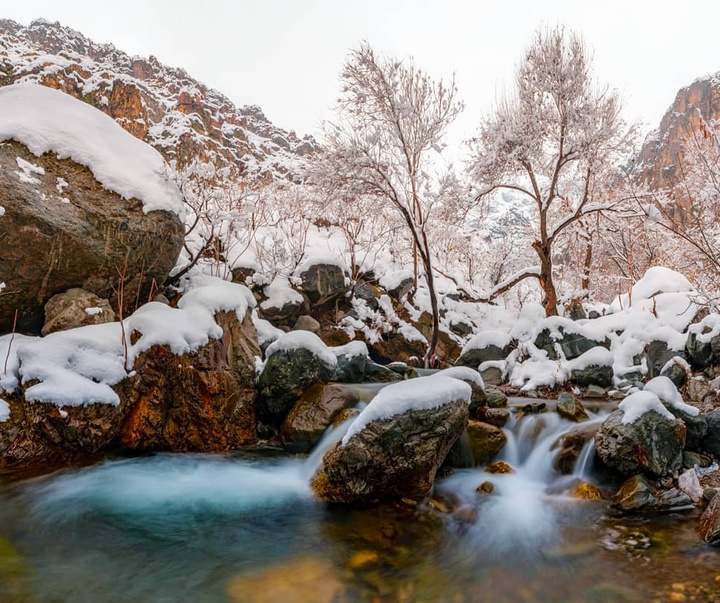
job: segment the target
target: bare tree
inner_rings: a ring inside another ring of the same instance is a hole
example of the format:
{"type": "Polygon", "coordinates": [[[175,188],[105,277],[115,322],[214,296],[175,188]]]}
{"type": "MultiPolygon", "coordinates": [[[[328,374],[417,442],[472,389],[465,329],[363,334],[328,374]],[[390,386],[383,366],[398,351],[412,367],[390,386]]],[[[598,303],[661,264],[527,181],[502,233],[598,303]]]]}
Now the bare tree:
{"type": "Polygon", "coordinates": [[[618,163],[632,148],[636,128],[627,127],[620,114],[621,104],[618,93],[606,86],[598,87],[591,76],[590,59],[582,38],[561,28],[539,32],[517,68],[515,93],[499,102],[493,114],[482,122],[475,145],[470,174],[478,184],[477,201],[483,201],[500,189],[507,189],[530,198],[535,209],[535,239],[531,244],[540,265],[513,275],[490,293],[493,298],[527,278],[537,278],[543,292],[543,303],[547,315],[556,315],[558,298],[553,277],[553,247],[558,238],[589,214],[610,210],[617,205],[611,190],[613,181],[618,175],[618,163]]]}
{"type": "Polygon", "coordinates": [[[416,256],[422,266],[431,301],[433,324],[433,334],[424,359],[426,366],[433,360],[439,333],[439,311],[434,279],[432,255],[427,226],[437,196],[439,179],[433,169],[444,133],[464,107],[457,97],[457,89],[453,78],[449,83],[434,80],[409,61],[403,62],[377,55],[366,42],[352,51],[341,72],[342,93],[338,106],[339,122],[325,126],[327,149],[322,158],[327,176],[334,177],[339,185],[351,187],[360,194],[375,196],[392,206],[405,225],[413,243],[416,256]]]}

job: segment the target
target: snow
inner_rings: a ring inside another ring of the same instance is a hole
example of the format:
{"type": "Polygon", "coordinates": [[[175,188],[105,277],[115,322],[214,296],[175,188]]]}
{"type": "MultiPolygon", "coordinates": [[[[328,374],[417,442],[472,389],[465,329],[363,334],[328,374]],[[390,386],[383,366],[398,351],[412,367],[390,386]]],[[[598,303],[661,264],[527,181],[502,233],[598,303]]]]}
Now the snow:
{"type": "Polygon", "coordinates": [[[37,184],[41,181],[34,176],[39,175],[45,175],[45,170],[41,167],[35,165],[19,157],[16,157],[16,162],[20,170],[14,173],[19,177],[20,182],[28,184],[37,184]]]}
{"type": "Polygon", "coordinates": [[[576,370],[582,370],[594,366],[613,366],[614,360],[613,354],[607,349],[601,346],[597,346],[592,348],[578,357],[572,360],[567,362],[567,367],[569,371],[576,370]]]}
{"type": "MultiPolygon", "coordinates": [[[[60,91],[29,83],[21,83],[0,88],[0,141],[11,139],[21,142],[36,156],[51,152],[87,167],[104,187],[126,199],[137,198],[143,203],[144,211],[165,210],[183,217],[184,211],[181,195],[177,187],[167,179],[165,160],[156,150],[127,132],[111,118],[95,108],[60,91]]],[[[35,179],[28,172],[37,173],[34,166],[28,167],[18,161],[24,178],[35,179]]]]}
{"type": "Polygon", "coordinates": [[[304,299],[302,295],[291,287],[287,278],[278,275],[265,290],[266,300],[261,303],[260,307],[263,309],[281,309],[288,304],[300,304],[304,303],[304,299]]]}
{"type": "Polygon", "coordinates": [[[369,355],[369,351],[365,342],[361,341],[352,341],[344,345],[328,348],[334,353],[336,357],[344,356],[348,360],[353,358],[362,356],[367,358],[369,355]]]}
{"type": "Polygon", "coordinates": [[[460,356],[462,356],[472,350],[486,348],[491,345],[495,346],[501,349],[509,345],[512,341],[512,337],[506,332],[498,330],[483,330],[468,341],[462,349],[460,356]]]}
{"type": "Polygon", "coordinates": [[[10,408],[8,403],[4,400],[0,398],[0,423],[8,420],[10,416],[10,408]]]}
{"type": "Polygon", "coordinates": [[[697,408],[683,402],[682,397],[675,385],[668,377],[662,376],[658,376],[647,382],[642,391],[652,392],[663,402],[677,409],[682,411],[691,416],[698,416],[701,411],[697,408]]]}
{"type": "Polygon", "coordinates": [[[430,376],[435,377],[446,377],[458,379],[467,382],[473,382],[483,390],[485,386],[483,380],[479,372],[469,367],[456,366],[441,370],[430,376]]]}
{"type": "Polygon", "coordinates": [[[327,365],[331,367],[335,367],[337,363],[337,358],[332,349],[327,347],[317,335],[308,331],[293,331],[283,335],[274,341],[266,350],[266,358],[270,358],[275,352],[301,349],[305,349],[309,351],[327,365]]]}
{"type": "Polygon", "coordinates": [[[635,304],[642,300],[647,300],[660,293],[681,293],[694,292],[694,289],[688,279],[678,272],[662,266],[656,266],[648,269],[640,280],[635,283],[631,289],[631,294],[624,294],[615,299],[610,306],[612,311],[616,312],[635,304]]]}
{"type": "Polygon", "coordinates": [[[100,307],[89,307],[84,310],[87,315],[92,316],[98,315],[102,313],[103,309],[100,307]]]}
{"type": "Polygon", "coordinates": [[[379,283],[387,292],[397,288],[402,282],[408,279],[414,279],[414,274],[412,270],[405,269],[386,273],[380,278],[379,283]]]}
{"type": "Polygon", "coordinates": [[[698,323],[691,325],[688,330],[689,333],[695,333],[697,342],[705,343],[709,343],[712,339],[720,334],[720,314],[710,314],[698,323]]]}
{"type": "Polygon", "coordinates": [[[411,411],[434,409],[459,400],[463,400],[469,403],[472,391],[468,384],[458,379],[444,376],[430,376],[417,378],[392,384],[383,388],[361,412],[350,426],[341,443],[343,446],[347,445],[351,438],[360,433],[365,427],[374,422],[387,420],[395,416],[411,411]]]}
{"type": "Polygon", "coordinates": [[[625,425],[633,423],[643,416],[646,412],[654,412],[671,421],[675,421],[675,417],[664,406],[657,395],[650,391],[638,391],[625,398],[617,407],[623,411],[623,417],[621,423],[625,425]]]}
{"type": "Polygon", "coordinates": [[[272,325],[269,321],[259,318],[255,311],[253,314],[253,319],[258,335],[258,341],[261,346],[271,343],[286,333],[272,325]]]}
{"type": "Polygon", "coordinates": [[[255,301],[246,287],[211,277],[202,277],[188,281],[189,291],[182,297],[177,309],[158,302],[151,302],[142,306],[124,321],[124,330],[126,338],[135,331],[141,335],[133,345],[127,340],[127,363],[123,346],[123,330],[119,322],[92,325],[54,333],[42,338],[7,335],[0,337],[0,354],[8,360],[8,369],[0,381],[0,391],[14,391],[21,382],[30,385],[25,392],[26,401],[54,403],[60,406],[78,406],[92,403],[119,404],[119,399],[112,387],[127,377],[137,356],[154,345],[168,346],[174,354],[192,353],[212,339],[219,339],[223,334],[222,328],[215,322],[214,315],[220,311],[235,311],[241,320],[255,301]]]}

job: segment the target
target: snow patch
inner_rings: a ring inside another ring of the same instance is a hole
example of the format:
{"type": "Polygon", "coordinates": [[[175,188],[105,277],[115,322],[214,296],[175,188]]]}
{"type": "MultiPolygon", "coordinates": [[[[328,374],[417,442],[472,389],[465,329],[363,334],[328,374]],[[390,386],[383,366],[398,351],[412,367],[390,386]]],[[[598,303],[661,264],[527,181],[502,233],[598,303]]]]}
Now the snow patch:
{"type": "Polygon", "coordinates": [[[473,382],[483,390],[485,386],[483,380],[479,372],[469,367],[457,366],[442,370],[430,376],[435,377],[448,377],[458,379],[467,382],[473,382]]]}
{"type": "Polygon", "coordinates": [[[4,422],[8,420],[10,416],[10,408],[8,403],[4,400],[0,398],[0,422],[4,422]]]}
{"type": "Polygon", "coordinates": [[[617,407],[623,411],[623,417],[621,423],[625,425],[632,424],[642,417],[647,412],[654,412],[671,421],[675,421],[675,417],[664,406],[657,395],[650,391],[638,391],[625,398],[617,407]]]}
{"type": "Polygon", "coordinates": [[[266,358],[270,358],[274,354],[280,351],[286,351],[300,349],[305,349],[309,351],[327,365],[331,367],[335,367],[337,363],[337,358],[331,349],[326,346],[318,336],[311,332],[307,331],[293,331],[283,335],[273,342],[266,350],[266,358]]]}
{"type": "Polygon", "coordinates": [[[701,413],[699,409],[683,402],[682,397],[675,385],[668,377],[662,376],[658,376],[649,381],[644,387],[643,391],[654,393],[661,401],[677,409],[682,411],[691,416],[697,416],[701,413]]]}

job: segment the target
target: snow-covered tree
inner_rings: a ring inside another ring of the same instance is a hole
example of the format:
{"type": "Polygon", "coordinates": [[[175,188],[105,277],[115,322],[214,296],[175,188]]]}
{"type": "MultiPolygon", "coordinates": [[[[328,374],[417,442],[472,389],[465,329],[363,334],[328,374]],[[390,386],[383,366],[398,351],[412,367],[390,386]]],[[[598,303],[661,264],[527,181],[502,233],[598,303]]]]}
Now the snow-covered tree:
{"type": "Polygon", "coordinates": [[[631,149],[634,138],[634,128],[627,126],[622,118],[620,97],[614,89],[597,85],[592,76],[589,54],[580,36],[561,28],[539,31],[517,68],[514,92],[498,103],[493,113],[481,123],[478,135],[474,142],[471,175],[478,186],[476,200],[488,202],[496,191],[510,189],[530,198],[535,211],[533,248],[539,265],[519,272],[498,285],[491,293],[491,297],[507,290],[526,278],[537,278],[543,292],[543,302],[547,315],[556,315],[558,298],[553,270],[556,242],[590,214],[611,210],[618,201],[613,189],[619,175],[618,164],[631,149]]]}
{"type": "Polygon", "coordinates": [[[433,320],[433,334],[424,360],[426,364],[432,362],[439,333],[439,312],[428,224],[433,208],[438,201],[441,178],[436,175],[435,165],[445,132],[463,108],[453,79],[448,84],[433,79],[409,61],[401,61],[378,55],[366,42],[351,52],[341,71],[342,92],[337,108],[338,122],[325,125],[326,152],[322,156],[326,174],[335,179],[336,185],[349,187],[356,194],[374,196],[393,208],[413,242],[416,269],[421,266],[429,293],[433,320]]]}

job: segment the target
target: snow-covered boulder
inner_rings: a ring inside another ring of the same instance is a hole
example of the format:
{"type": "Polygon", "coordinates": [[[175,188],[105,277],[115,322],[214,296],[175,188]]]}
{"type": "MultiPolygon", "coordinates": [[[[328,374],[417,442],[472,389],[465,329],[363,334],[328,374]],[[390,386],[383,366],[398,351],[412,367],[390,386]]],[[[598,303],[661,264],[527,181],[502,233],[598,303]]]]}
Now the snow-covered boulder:
{"type": "Polygon", "coordinates": [[[455,364],[459,366],[466,366],[476,369],[482,364],[487,362],[504,360],[509,355],[512,350],[512,337],[506,332],[495,330],[487,330],[479,333],[467,342],[463,348],[455,364]]]}
{"type": "Polygon", "coordinates": [[[685,447],[689,450],[698,450],[701,442],[706,436],[708,431],[708,424],[706,418],[700,414],[699,409],[684,402],[675,384],[668,377],[660,376],[649,381],[644,387],[643,391],[651,392],[658,396],[663,405],[676,417],[683,421],[687,430],[685,447]]]}
{"type": "Polygon", "coordinates": [[[264,289],[264,293],[265,299],[260,303],[259,310],[263,317],[276,323],[291,326],[295,323],[300,316],[307,313],[309,309],[308,301],[302,294],[292,288],[287,278],[278,276],[264,289]]]}
{"type": "Polygon", "coordinates": [[[327,383],[332,377],[337,364],[337,356],[315,334],[304,331],[293,331],[278,338],[266,349],[266,361],[257,383],[261,395],[258,405],[258,419],[267,425],[278,427],[282,424],[285,418],[305,390],[315,383],[327,383]]]}
{"type": "Polygon", "coordinates": [[[340,443],[326,453],[321,467],[313,478],[311,484],[317,498],[328,502],[349,503],[373,502],[378,500],[425,496],[431,491],[436,473],[452,446],[465,429],[468,418],[468,405],[471,394],[470,386],[460,380],[446,377],[424,377],[386,386],[368,405],[354,421],[340,443]]]}
{"type": "Polygon", "coordinates": [[[589,386],[593,385],[603,387],[612,387],[614,374],[613,367],[614,358],[612,353],[604,347],[596,346],[588,350],[576,358],[568,362],[568,368],[570,373],[569,380],[576,385],[585,386],[589,386]]]}
{"type": "Polygon", "coordinates": [[[696,368],[705,368],[720,362],[720,315],[716,314],[710,314],[699,323],[691,325],[688,330],[688,337],[686,347],[686,351],[688,359],[696,368]]]}
{"type": "Polygon", "coordinates": [[[431,376],[436,377],[448,377],[458,379],[466,383],[471,387],[472,393],[469,409],[471,416],[480,407],[485,405],[487,400],[484,383],[478,371],[472,368],[464,366],[456,366],[441,370],[431,376]]]}
{"type": "Polygon", "coordinates": [[[45,305],[45,322],[41,331],[42,335],[46,335],[50,333],[92,324],[101,324],[114,321],[115,314],[108,300],[101,298],[90,292],[77,288],[73,288],[52,297],[45,305]]]}
{"type": "Polygon", "coordinates": [[[593,339],[580,324],[564,317],[554,316],[546,319],[538,326],[534,344],[539,350],[545,351],[549,360],[556,360],[561,356],[566,360],[574,360],[597,346],[609,347],[609,341],[593,339]]]}
{"type": "Polygon", "coordinates": [[[0,282],[6,285],[0,298],[0,332],[10,331],[18,308],[17,330],[38,333],[43,325],[43,306],[52,296],[78,286],[116,304],[113,289],[118,287],[118,273],[124,273],[123,294],[125,316],[131,313],[137,299],[146,300],[153,282],[162,284],[176,262],[184,240],[183,209],[180,191],[167,179],[165,163],[159,153],[124,130],[114,120],[89,105],[59,91],[32,84],[19,84],[0,88],[0,184],[0,241],[0,282]]]}
{"type": "Polygon", "coordinates": [[[365,379],[367,365],[370,361],[367,345],[361,341],[353,341],[345,345],[331,348],[337,359],[337,363],[332,378],[333,381],[344,383],[362,383],[365,379]]]}
{"type": "Polygon", "coordinates": [[[668,475],[679,469],[682,463],[682,453],[686,439],[686,429],[684,423],[667,410],[655,393],[642,391],[630,395],[621,402],[618,408],[605,419],[595,436],[596,451],[605,464],[618,470],[626,476],[641,472],[654,477],[660,477],[668,475]]]}

